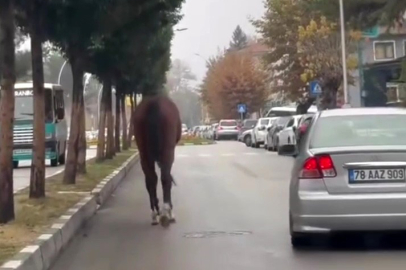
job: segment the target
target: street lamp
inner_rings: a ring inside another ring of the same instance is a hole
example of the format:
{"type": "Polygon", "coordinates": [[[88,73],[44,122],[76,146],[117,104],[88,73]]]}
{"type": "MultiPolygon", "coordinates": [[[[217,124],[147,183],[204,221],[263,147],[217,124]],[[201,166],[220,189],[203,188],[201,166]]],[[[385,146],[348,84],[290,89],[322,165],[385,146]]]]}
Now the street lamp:
{"type": "Polygon", "coordinates": [[[346,57],[345,36],[345,30],[344,11],[343,0],[339,0],[340,8],[340,15],[341,33],[341,37],[342,57],[343,79],[343,83],[344,101],[344,106],[349,106],[348,87],[347,70],[346,57]]]}
{"type": "Polygon", "coordinates": [[[67,61],[66,59],[62,66],[59,73],[58,78],[58,83],[60,86],[61,82],[61,78],[63,70],[65,67],[67,63],[67,61]]]}

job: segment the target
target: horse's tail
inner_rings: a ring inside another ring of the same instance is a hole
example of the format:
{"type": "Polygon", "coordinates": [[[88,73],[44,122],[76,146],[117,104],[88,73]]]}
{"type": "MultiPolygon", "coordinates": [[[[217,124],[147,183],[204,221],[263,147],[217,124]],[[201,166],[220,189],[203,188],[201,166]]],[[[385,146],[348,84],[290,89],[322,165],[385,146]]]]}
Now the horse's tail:
{"type": "Polygon", "coordinates": [[[147,125],[148,147],[154,161],[160,163],[161,141],[161,128],[160,121],[161,123],[160,114],[159,102],[157,101],[152,101],[146,113],[147,113],[147,125]]]}

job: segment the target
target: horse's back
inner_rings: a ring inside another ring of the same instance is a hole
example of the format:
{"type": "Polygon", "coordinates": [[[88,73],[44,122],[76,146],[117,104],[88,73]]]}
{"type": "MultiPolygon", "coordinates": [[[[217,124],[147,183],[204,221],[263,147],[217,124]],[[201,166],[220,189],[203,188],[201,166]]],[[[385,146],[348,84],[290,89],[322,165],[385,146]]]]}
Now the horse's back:
{"type": "Polygon", "coordinates": [[[143,99],[136,109],[134,117],[135,134],[137,145],[140,151],[147,150],[153,151],[155,156],[162,155],[161,151],[169,150],[175,147],[180,139],[181,133],[181,122],[179,110],[176,105],[169,97],[163,96],[157,96],[153,97],[147,97],[143,99]]]}

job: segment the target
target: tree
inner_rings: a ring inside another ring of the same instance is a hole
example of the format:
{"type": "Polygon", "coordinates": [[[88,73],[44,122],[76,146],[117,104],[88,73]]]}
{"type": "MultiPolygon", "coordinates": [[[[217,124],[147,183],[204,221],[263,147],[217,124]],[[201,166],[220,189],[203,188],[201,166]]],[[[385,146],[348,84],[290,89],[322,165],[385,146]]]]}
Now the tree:
{"type": "Polygon", "coordinates": [[[47,13],[47,7],[48,1],[34,0],[28,2],[21,0],[15,0],[17,9],[17,14],[18,22],[22,29],[30,35],[31,41],[32,80],[33,82],[34,103],[33,128],[33,146],[32,161],[30,179],[30,190],[29,194],[30,198],[40,198],[45,196],[45,100],[44,77],[43,49],[42,44],[47,39],[44,30],[44,17],[47,13]]]}
{"type": "Polygon", "coordinates": [[[301,74],[303,74],[304,70],[300,60],[297,46],[298,38],[297,30],[299,26],[308,24],[312,16],[312,12],[303,8],[303,0],[266,0],[265,5],[266,11],[264,17],[258,20],[252,21],[257,30],[262,36],[262,42],[270,48],[270,52],[265,55],[264,59],[267,64],[272,87],[272,91],[284,93],[288,99],[295,100],[302,98],[306,85],[301,79],[301,74]]]}
{"type": "MultiPolygon", "coordinates": [[[[317,79],[321,82],[323,91],[321,98],[321,109],[336,108],[337,94],[342,84],[343,76],[342,63],[341,38],[339,30],[336,23],[329,22],[325,17],[321,17],[320,20],[312,20],[309,25],[299,27],[298,34],[299,39],[298,44],[298,50],[304,71],[300,78],[306,83],[317,79]]],[[[356,42],[361,36],[360,32],[349,31],[346,38],[347,60],[347,67],[349,71],[355,69],[358,63],[357,60],[353,55],[356,51],[356,42]]],[[[351,81],[351,76],[348,74],[351,81]]]]}
{"type": "Polygon", "coordinates": [[[230,43],[230,50],[232,50],[232,51],[244,49],[248,44],[248,40],[247,36],[242,30],[240,26],[238,25],[234,31],[232,36],[232,40],[230,43]]]}
{"type": "Polygon", "coordinates": [[[196,125],[200,122],[201,116],[201,107],[199,95],[194,91],[195,89],[190,85],[190,81],[195,81],[196,77],[191,71],[188,65],[180,60],[176,59],[172,61],[170,70],[167,73],[167,81],[165,85],[166,90],[179,109],[181,118],[183,123],[187,124],[187,126],[192,126],[196,125]]]}
{"type": "Polygon", "coordinates": [[[0,3],[0,76],[1,83],[0,98],[0,129],[1,133],[0,140],[0,223],[5,223],[14,219],[15,215],[14,210],[13,187],[13,134],[14,112],[14,95],[15,73],[15,45],[14,40],[15,36],[14,13],[13,0],[2,0],[0,3]]]}
{"type": "Polygon", "coordinates": [[[196,76],[191,72],[190,68],[187,63],[182,62],[180,59],[176,59],[172,61],[171,67],[167,74],[167,78],[166,87],[169,92],[174,92],[184,90],[189,88],[189,85],[190,81],[194,81],[196,80],[196,76]]]}
{"type": "Polygon", "coordinates": [[[207,92],[207,98],[210,105],[211,112],[214,117],[218,119],[227,118],[238,118],[240,117],[237,111],[237,105],[240,103],[245,103],[251,112],[257,112],[264,104],[267,93],[266,74],[259,66],[252,56],[242,53],[235,52],[228,53],[221,59],[217,62],[213,68],[209,69],[204,85],[207,92]]]}
{"type": "MultiPolygon", "coordinates": [[[[378,25],[388,26],[392,26],[397,23],[403,23],[405,17],[406,7],[406,2],[397,0],[353,0],[344,2],[344,12],[346,21],[351,23],[351,25],[357,29],[364,29],[378,25]]],[[[320,11],[321,15],[326,15],[330,21],[338,21],[339,15],[339,1],[317,0],[306,0],[307,8],[320,11]]]]}

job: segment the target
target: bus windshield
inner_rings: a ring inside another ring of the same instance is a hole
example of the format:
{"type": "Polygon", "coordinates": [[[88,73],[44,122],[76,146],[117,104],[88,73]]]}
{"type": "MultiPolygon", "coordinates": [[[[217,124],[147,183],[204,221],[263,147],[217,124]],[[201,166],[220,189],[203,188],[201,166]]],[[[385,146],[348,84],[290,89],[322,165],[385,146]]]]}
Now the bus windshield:
{"type": "MultiPolygon", "coordinates": [[[[32,90],[31,91],[23,90],[15,90],[15,112],[14,114],[15,120],[33,120],[34,114],[34,110],[32,90]]],[[[52,91],[46,88],[45,93],[45,123],[53,123],[54,115],[52,107],[52,91]]]]}

